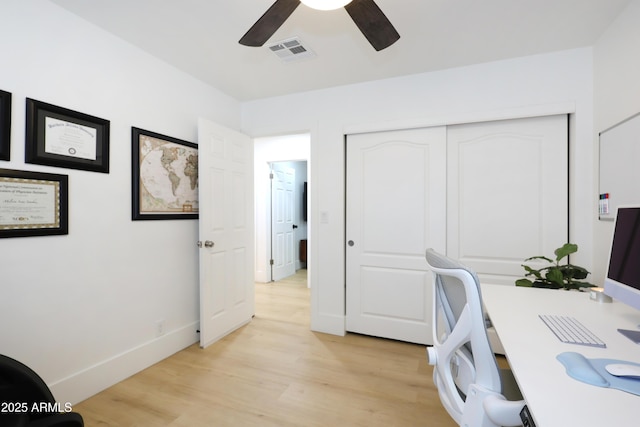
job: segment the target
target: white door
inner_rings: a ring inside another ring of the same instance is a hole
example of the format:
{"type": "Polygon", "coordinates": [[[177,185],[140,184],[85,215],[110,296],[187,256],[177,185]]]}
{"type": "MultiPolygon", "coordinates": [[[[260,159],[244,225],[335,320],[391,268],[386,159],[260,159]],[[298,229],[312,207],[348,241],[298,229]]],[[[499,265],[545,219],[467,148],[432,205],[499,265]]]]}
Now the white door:
{"type": "Polygon", "coordinates": [[[513,285],[516,279],[522,277],[523,271],[521,265],[524,259],[536,255],[553,256],[553,250],[568,241],[568,127],[566,115],[552,116],[448,126],[448,218],[447,249],[448,255],[473,268],[483,281],[513,285]]]}
{"type": "Polygon", "coordinates": [[[424,344],[431,343],[431,274],[427,269],[423,251],[430,247],[444,252],[446,240],[446,130],[443,126],[424,129],[396,131],[347,136],[347,145],[346,318],[348,331],[424,344]]]}
{"type": "Polygon", "coordinates": [[[295,227],[298,226],[294,224],[295,200],[294,188],[295,184],[295,169],[291,168],[279,163],[275,162],[272,165],[272,250],[271,254],[272,270],[272,280],[276,281],[295,274],[295,227]]]}
{"type": "Polygon", "coordinates": [[[253,279],[254,257],[253,180],[253,143],[249,137],[201,118],[198,122],[199,167],[199,239],[202,245],[200,252],[200,346],[204,347],[218,340],[239,327],[249,322],[254,313],[254,283],[253,279]]]}

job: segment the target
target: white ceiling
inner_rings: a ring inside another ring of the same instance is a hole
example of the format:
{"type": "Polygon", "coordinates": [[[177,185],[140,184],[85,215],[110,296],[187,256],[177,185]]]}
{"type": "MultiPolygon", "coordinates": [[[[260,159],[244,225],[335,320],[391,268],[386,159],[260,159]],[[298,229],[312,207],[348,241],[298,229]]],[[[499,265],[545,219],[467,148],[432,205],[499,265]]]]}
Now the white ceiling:
{"type": "Polygon", "coordinates": [[[401,35],[400,41],[377,53],[366,41],[344,9],[332,11],[315,11],[301,4],[266,44],[296,36],[315,53],[316,57],[294,62],[283,62],[265,46],[259,48],[242,46],[237,41],[275,0],[50,0],[57,4],[237,99],[243,101],[473,64],[593,45],[595,41],[631,0],[375,0],[401,35]]]}

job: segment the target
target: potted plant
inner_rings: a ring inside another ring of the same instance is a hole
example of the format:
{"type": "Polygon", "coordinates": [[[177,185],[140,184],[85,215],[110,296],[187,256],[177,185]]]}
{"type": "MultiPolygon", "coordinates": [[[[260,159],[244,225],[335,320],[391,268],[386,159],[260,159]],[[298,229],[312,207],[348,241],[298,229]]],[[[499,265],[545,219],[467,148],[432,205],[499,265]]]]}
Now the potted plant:
{"type": "Polygon", "coordinates": [[[571,254],[577,252],[578,248],[576,244],[567,243],[554,251],[555,257],[555,261],[545,256],[536,256],[525,259],[524,262],[538,259],[547,261],[550,265],[539,269],[535,269],[525,264],[522,265],[526,272],[525,277],[532,277],[533,280],[525,278],[520,279],[515,282],[516,286],[571,290],[575,289],[580,291],[584,288],[594,287],[596,285],[583,281],[590,274],[585,268],[571,264],[568,262],[561,265],[560,261],[571,254]]]}

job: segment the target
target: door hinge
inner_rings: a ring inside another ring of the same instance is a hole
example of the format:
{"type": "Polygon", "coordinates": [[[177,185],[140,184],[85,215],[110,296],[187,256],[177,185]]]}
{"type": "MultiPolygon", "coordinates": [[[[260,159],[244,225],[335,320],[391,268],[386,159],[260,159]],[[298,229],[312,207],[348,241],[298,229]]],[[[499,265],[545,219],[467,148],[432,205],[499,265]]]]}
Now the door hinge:
{"type": "Polygon", "coordinates": [[[269,176],[270,179],[273,179],[274,178],[274,174],[271,172],[269,176]]]}
{"type": "Polygon", "coordinates": [[[274,260],[272,259],[270,259],[270,265],[273,266],[274,264],[274,260]]]}

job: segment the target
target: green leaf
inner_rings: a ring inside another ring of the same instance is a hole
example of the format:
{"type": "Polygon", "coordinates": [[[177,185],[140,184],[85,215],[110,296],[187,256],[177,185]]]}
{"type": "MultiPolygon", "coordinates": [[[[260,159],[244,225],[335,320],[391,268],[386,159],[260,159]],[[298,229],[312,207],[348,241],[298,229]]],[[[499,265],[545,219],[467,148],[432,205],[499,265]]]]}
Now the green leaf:
{"type": "Polygon", "coordinates": [[[516,286],[527,287],[531,287],[533,286],[533,282],[531,280],[525,279],[519,279],[515,281],[516,286]]]}
{"type": "Polygon", "coordinates": [[[533,276],[539,279],[542,279],[542,276],[539,270],[534,269],[526,265],[522,265],[526,272],[525,276],[533,276]]]}
{"type": "Polygon", "coordinates": [[[573,282],[573,284],[580,288],[587,288],[594,287],[596,286],[592,284],[587,282],[573,282]]]}
{"type": "Polygon", "coordinates": [[[574,270],[573,277],[573,278],[581,280],[581,279],[585,279],[588,276],[589,272],[585,268],[577,266],[572,266],[573,272],[574,270]]]}
{"type": "Polygon", "coordinates": [[[552,262],[554,261],[544,256],[534,256],[529,258],[528,258],[524,260],[525,262],[528,261],[532,260],[541,259],[546,261],[550,263],[554,263],[552,262]]]}
{"type": "Polygon", "coordinates": [[[545,277],[550,282],[555,283],[562,287],[564,284],[563,279],[564,277],[561,270],[557,268],[551,268],[547,273],[545,277]]]}
{"type": "Polygon", "coordinates": [[[577,252],[578,248],[579,247],[575,244],[567,243],[562,246],[563,247],[558,248],[553,252],[556,256],[556,261],[560,261],[563,258],[573,253],[577,252]]]}
{"type": "Polygon", "coordinates": [[[544,281],[537,281],[533,283],[533,287],[538,288],[555,289],[559,289],[563,287],[563,286],[553,282],[546,281],[542,280],[544,281]]]}

